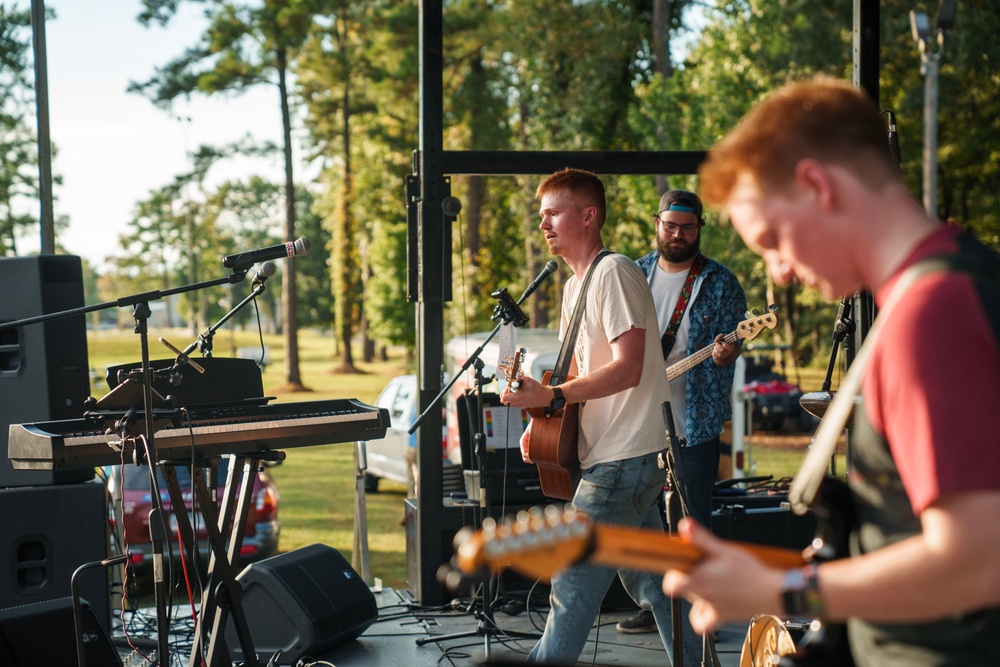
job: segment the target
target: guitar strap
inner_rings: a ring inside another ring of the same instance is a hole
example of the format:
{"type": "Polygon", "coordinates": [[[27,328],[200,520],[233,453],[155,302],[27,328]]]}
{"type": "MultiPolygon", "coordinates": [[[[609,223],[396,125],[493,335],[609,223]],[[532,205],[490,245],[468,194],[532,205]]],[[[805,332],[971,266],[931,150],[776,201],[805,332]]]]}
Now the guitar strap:
{"type": "Polygon", "coordinates": [[[592,262],[582,282],[581,286],[567,330],[550,378],[549,386],[557,386],[566,380],[575,347],[575,342],[585,309],[586,296],[594,270],[600,261],[612,252],[607,249],[603,249],[592,262]]]}
{"type": "Polygon", "coordinates": [[[698,276],[707,262],[707,258],[702,254],[698,254],[689,270],[688,275],[676,302],[674,311],[666,329],[661,336],[661,345],[664,361],[668,357],[676,341],[676,333],[685,312],[689,304],[693,286],[698,276]]]}
{"type": "Polygon", "coordinates": [[[815,437],[790,486],[788,496],[792,509],[796,514],[804,515],[813,501],[825,476],[830,461],[835,452],[837,443],[854,408],[854,398],[860,391],[863,372],[887,315],[901,299],[912,283],[921,275],[930,271],[945,269],[938,263],[925,260],[911,266],[901,275],[886,300],[856,356],[828,407],[817,429],[815,437]]]}

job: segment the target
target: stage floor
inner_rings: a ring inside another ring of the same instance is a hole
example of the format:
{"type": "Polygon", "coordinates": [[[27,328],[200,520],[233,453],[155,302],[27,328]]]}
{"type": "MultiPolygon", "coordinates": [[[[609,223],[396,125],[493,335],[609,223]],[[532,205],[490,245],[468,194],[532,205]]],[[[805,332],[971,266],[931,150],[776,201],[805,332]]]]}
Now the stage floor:
{"type": "MultiPolygon", "coordinates": [[[[315,657],[305,665],[345,667],[423,667],[521,664],[544,626],[547,601],[545,594],[532,596],[543,599],[531,601],[532,610],[521,610],[516,607],[495,611],[493,620],[497,631],[487,636],[481,632],[479,605],[470,610],[468,599],[460,599],[445,608],[425,608],[420,606],[408,591],[386,588],[374,593],[380,611],[378,619],[357,639],[315,657]]],[[[602,611],[578,664],[623,667],[663,667],[671,664],[657,633],[629,634],[618,632],[615,627],[618,621],[631,615],[633,610],[602,611]]],[[[720,667],[738,667],[749,623],[728,625],[720,631],[716,646],[720,667]]],[[[147,664],[142,657],[121,647],[120,639],[115,639],[125,667],[147,664]]],[[[170,665],[188,665],[188,656],[180,643],[174,645],[170,665]]],[[[174,623],[185,626],[183,617],[174,623]]],[[[149,647],[149,639],[143,641],[143,647],[149,647]]],[[[512,596],[508,599],[529,600],[512,596]]]]}
{"type": "MultiPolygon", "coordinates": [[[[510,665],[521,664],[540,634],[545,622],[547,599],[534,602],[546,606],[542,610],[522,611],[513,615],[497,609],[493,619],[497,631],[487,637],[479,631],[481,616],[461,605],[457,609],[435,610],[421,609],[406,590],[386,589],[376,595],[380,608],[380,618],[360,637],[322,657],[337,667],[370,667],[392,665],[434,666],[443,665],[464,666],[490,664],[510,665]],[[458,634],[463,636],[418,645],[425,640],[458,634]]],[[[671,664],[657,633],[631,634],[618,632],[615,626],[618,621],[631,615],[633,610],[602,611],[578,664],[638,667],[662,667],[671,664]]],[[[720,631],[716,649],[721,667],[737,667],[748,626],[735,624],[720,631]]]]}
{"type": "MultiPolygon", "coordinates": [[[[481,631],[480,605],[470,608],[468,598],[459,599],[445,608],[428,608],[420,606],[409,591],[386,588],[374,593],[379,609],[378,619],[358,638],[303,662],[300,667],[308,665],[343,667],[419,667],[521,664],[541,633],[548,607],[547,592],[532,594],[531,610],[516,605],[496,610],[492,621],[497,630],[488,637],[481,631]]],[[[618,632],[615,624],[635,612],[631,609],[603,610],[577,664],[622,667],[663,667],[671,664],[658,633],[632,634],[618,632]]],[[[716,647],[720,667],[738,667],[750,621],[744,624],[729,624],[719,632],[716,647]]],[[[188,665],[192,627],[190,616],[178,609],[178,615],[171,625],[171,666],[188,665]]],[[[125,667],[136,667],[149,664],[144,657],[126,647],[118,629],[111,632],[125,667]]],[[[155,625],[147,625],[148,634],[132,633],[133,640],[150,659],[156,660],[155,625]]],[[[688,662],[688,667],[711,666],[711,660],[688,662]]],[[[153,621],[154,609],[142,609],[148,623],[153,621]]],[[[527,595],[511,595],[506,598],[526,603],[527,595]]],[[[694,652],[701,655],[700,645],[694,652]]],[[[262,655],[262,666],[268,664],[262,655]]]]}

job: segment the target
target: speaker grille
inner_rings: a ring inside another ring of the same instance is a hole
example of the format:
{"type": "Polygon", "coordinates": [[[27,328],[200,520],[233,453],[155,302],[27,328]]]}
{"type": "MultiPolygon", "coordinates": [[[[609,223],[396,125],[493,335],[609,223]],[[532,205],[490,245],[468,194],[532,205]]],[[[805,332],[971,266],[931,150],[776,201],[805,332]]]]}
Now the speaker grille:
{"type": "MultiPolygon", "coordinates": [[[[243,606],[255,651],[262,657],[271,655],[280,650],[281,656],[276,664],[293,665],[303,656],[319,657],[323,653],[358,637],[377,619],[378,611],[374,597],[367,585],[337,550],[325,545],[315,544],[249,565],[238,577],[243,591],[243,606]]],[[[226,633],[227,645],[235,657],[242,657],[238,636],[230,619],[226,633]]]]}

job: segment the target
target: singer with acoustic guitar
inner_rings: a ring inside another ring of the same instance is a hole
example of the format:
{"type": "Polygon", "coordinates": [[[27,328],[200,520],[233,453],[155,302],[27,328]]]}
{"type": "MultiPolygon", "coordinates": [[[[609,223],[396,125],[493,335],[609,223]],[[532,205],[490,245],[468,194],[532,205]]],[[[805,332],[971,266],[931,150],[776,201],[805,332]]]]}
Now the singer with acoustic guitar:
{"type": "MultiPolygon", "coordinates": [[[[620,254],[606,253],[601,235],[607,212],[604,185],[594,173],[566,168],[548,177],[537,189],[541,229],[550,252],[562,258],[574,274],[565,284],[561,308],[560,339],[566,340],[574,323],[576,332],[568,374],[557,383],[543,384],[525,375],[516,390],[504,389],[500,401],[514,407],[537,409],[521,441],[522,455],[530,463],[549,419],[560,419],[570,405],[579,422],[562,424],[576,439],[581,479],[572,494],[572,505],[598,522],[663,529],[656,502],[663,488],[666,473],[658,468],[657,455],[667,446],[661,406],[670,396],[662,358],[655,308],[645,277],[632,260],[620,254]]],[[[574,664],[580,655],[603,600],[615,574],[615,569],[582,563],[564,570],[552,581],[549,612],[543,636],[530,653],[527,661],[548,664],[574,664]]],[[[670,605],[662,590],[659,576],[623,570],[619,573],[627,591],[639,604],[654,611],[668,656],[672,653],[670,605]]]]}

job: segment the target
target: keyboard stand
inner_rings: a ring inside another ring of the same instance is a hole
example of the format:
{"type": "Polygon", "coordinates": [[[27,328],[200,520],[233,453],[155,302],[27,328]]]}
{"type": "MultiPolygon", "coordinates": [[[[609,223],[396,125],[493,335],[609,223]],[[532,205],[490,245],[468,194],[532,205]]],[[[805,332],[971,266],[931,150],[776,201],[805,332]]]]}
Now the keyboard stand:
{"type": "MultiPolygon", "coordinates": [[[[205,466],[196,466],[190,473],[198,506],[204,521],[210,547],[210,554],[192,648],[188,663],[189,667],[221,667],[233,664],[225,638],[227,622],[232,617],[243,656],[242,664],[248,667],[260,667],[242,604],[242,587],[236,578],[245,525],[252,499],[255,475],[264,460],[284,460],[284,451],[256,452],[251,455],[231,455],[229,470],[221,504],[218,508],[214,489],[205,478],[205,466]]],[[[192,466],[189,461],[165,461],[161,463],[185,556],[191,564],[199,561],[197,538],[192,527],[175,470],[176,466],[192,466]]]]}

